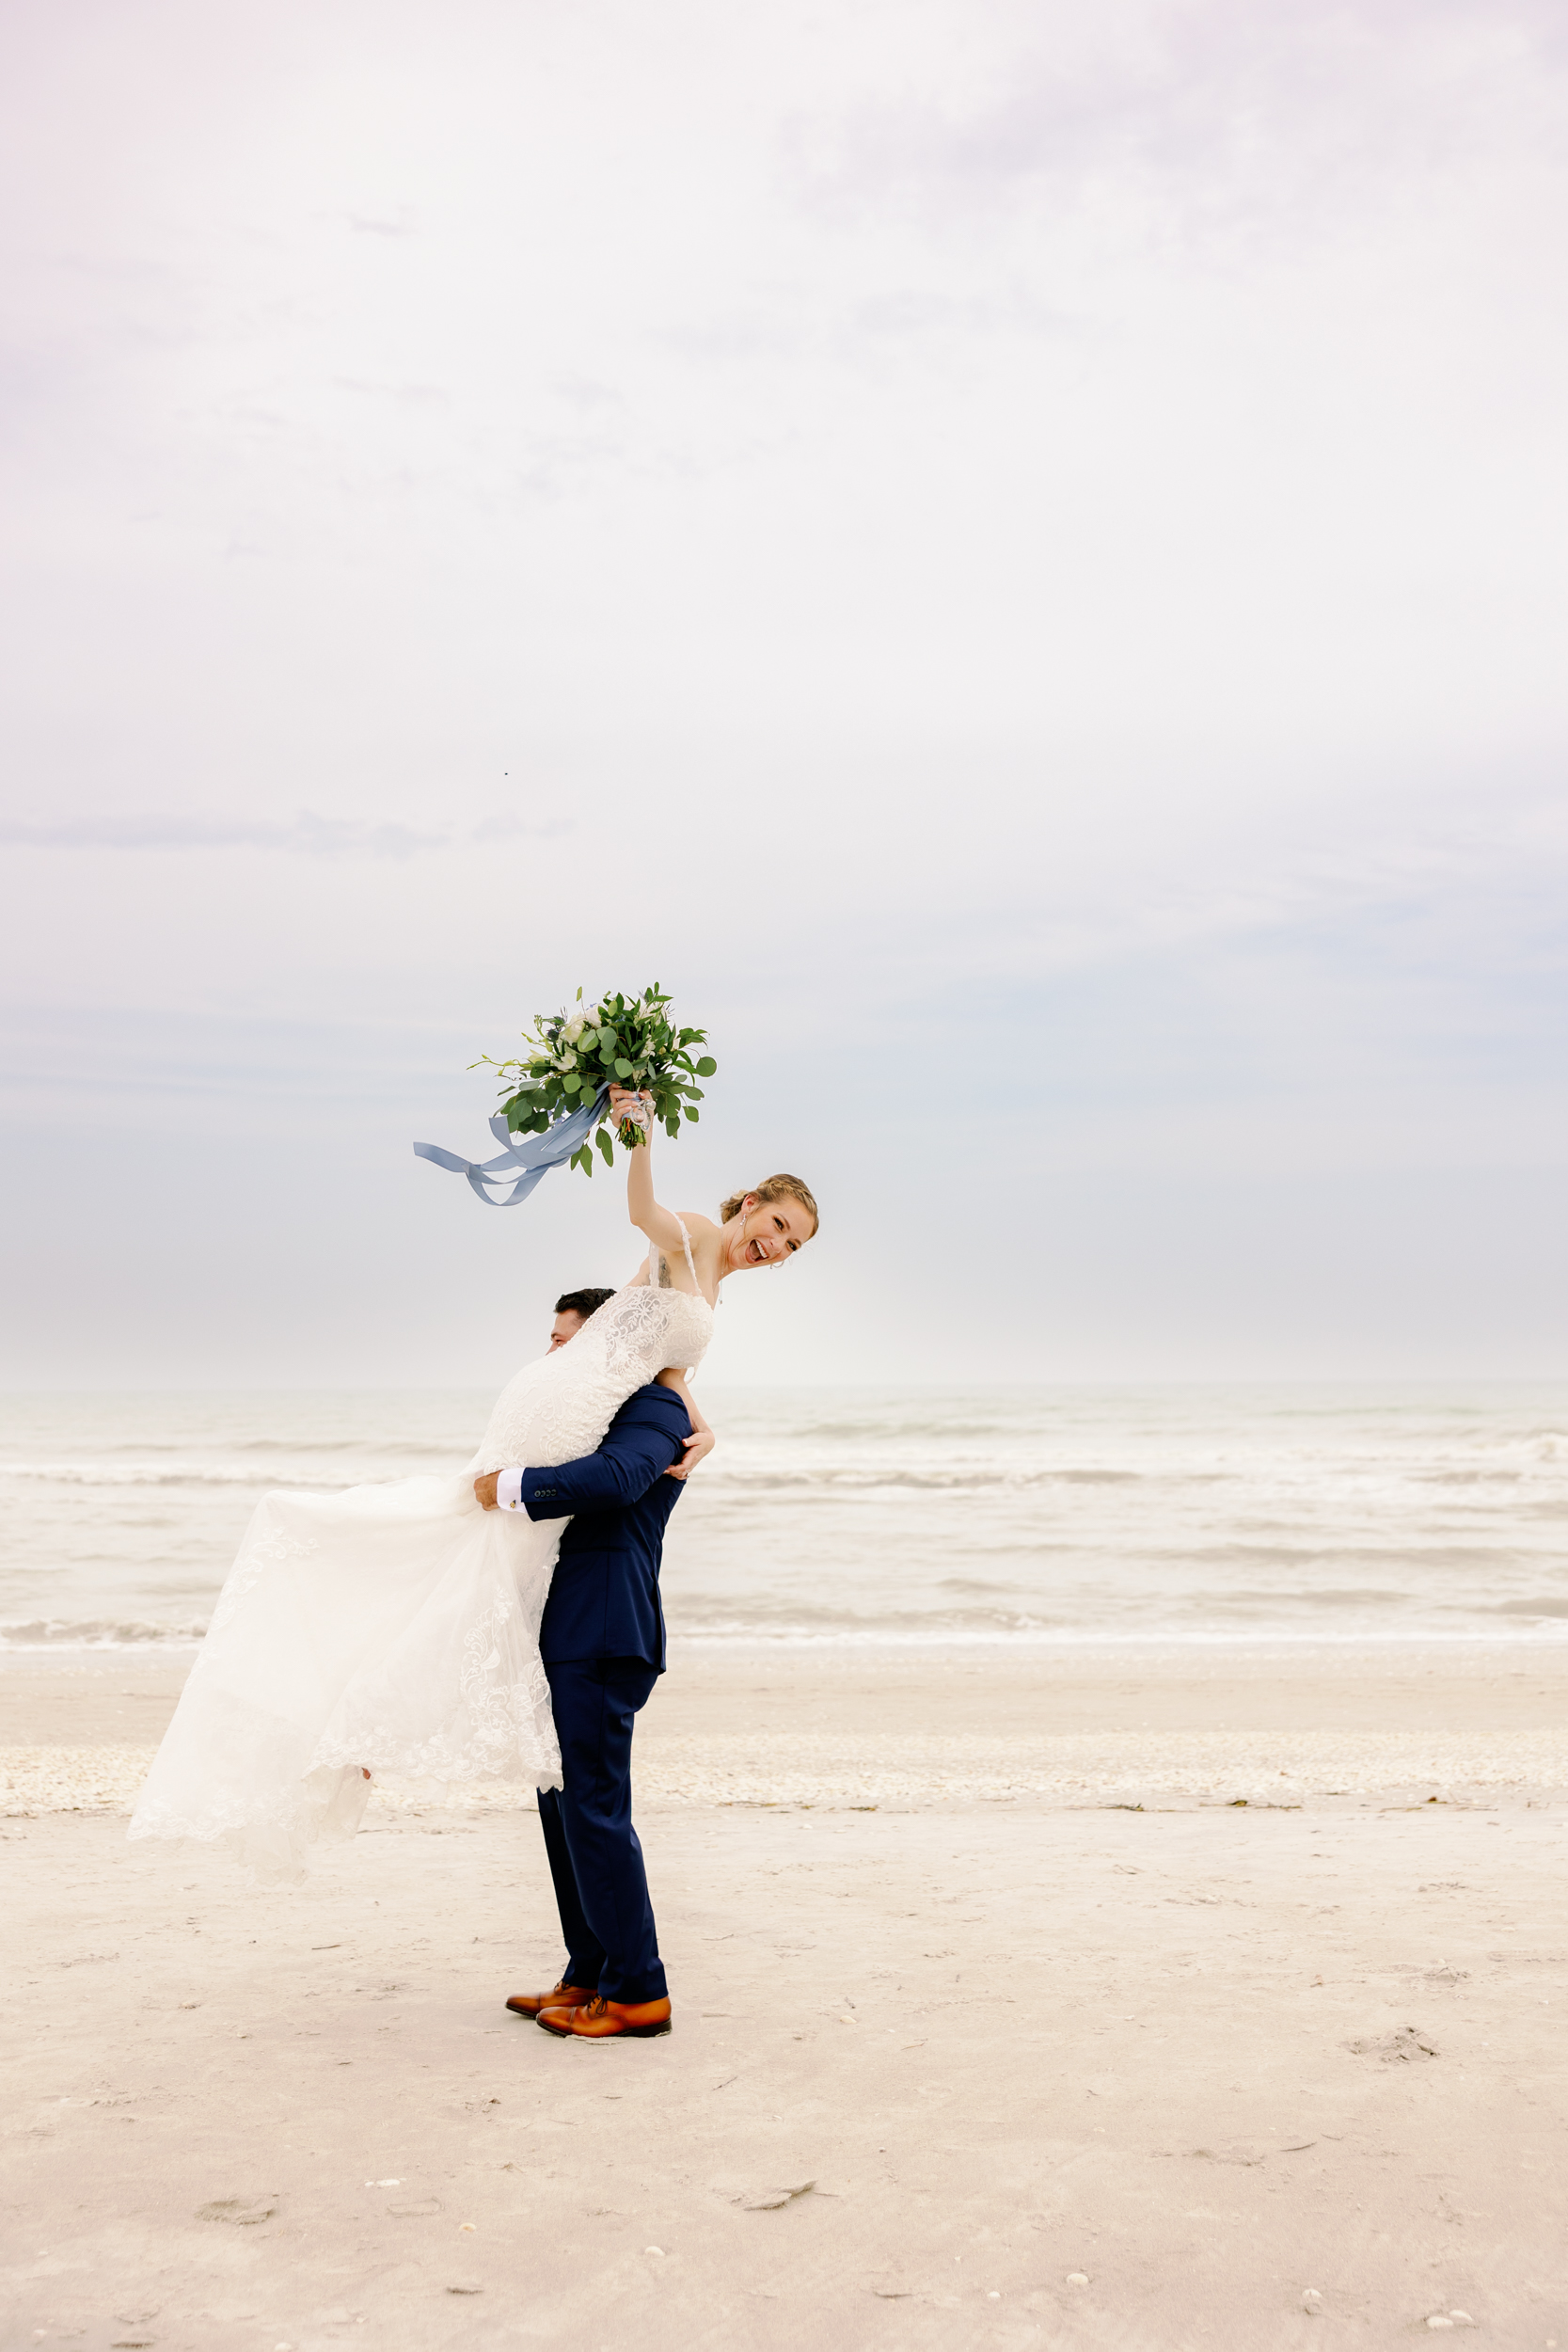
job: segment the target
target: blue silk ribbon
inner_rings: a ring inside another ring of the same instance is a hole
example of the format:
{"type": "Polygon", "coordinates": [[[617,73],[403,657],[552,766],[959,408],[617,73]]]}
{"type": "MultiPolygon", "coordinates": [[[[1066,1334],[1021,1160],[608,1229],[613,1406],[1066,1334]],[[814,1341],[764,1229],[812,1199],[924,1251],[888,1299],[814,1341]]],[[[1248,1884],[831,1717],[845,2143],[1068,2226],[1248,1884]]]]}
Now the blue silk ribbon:
{"type": "Polygon", "coordinates": [[[600,1089],[592,1103],[553,1122],[545,1132],[512,1139],[503,1112],[495,1113],[488,1122],[492,1133],[504,1148],[499,1157],[477,1165],[433,1144],[414,1142],[415,1154],[449,1171],[464,1174],[478,1198],[487,1205],[511,1206],[525,1200],[547,1170],[567,1161],[587,1141],[609,1098],[609,1086],[600,1089]],[[509,1172],[517,1172],[509,1191],[499,1192],[509,1172]]]}

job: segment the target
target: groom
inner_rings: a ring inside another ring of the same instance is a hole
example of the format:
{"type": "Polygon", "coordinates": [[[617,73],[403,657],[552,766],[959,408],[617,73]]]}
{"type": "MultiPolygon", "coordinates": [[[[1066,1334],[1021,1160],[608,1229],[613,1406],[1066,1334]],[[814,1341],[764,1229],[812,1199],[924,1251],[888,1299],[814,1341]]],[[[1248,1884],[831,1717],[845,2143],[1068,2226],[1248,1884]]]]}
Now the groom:
{"type": "MultiPolygon", "coordinates": [[[[538,1792],[538,1804],[568,1957],[560,1981],[548,1994],[512,1996],[505,2006],[561,2037],[654,2037],[673,2030],[641,1846],[630,1817],[630,1763],[634,1720],[665,1667],[665,1637],[658,1581],[665,1525],[679,1495],[692,1433],[686,1408],[674,1391],[654,1382],[637,1391],[619,1410],[595,1454],[551,1469],[512,1468],[475,1479],[475,1493],[483,1507],[524,1511],[534,1520],[569,1516],[544,1614],[539,1639],[562,1754],[563,1788],[538,1792]]],[[[559,1301],[551,1349],[568,1343],[586,1318],[579,1304],[594,1295],[574,1292],[559,1301]]]]}

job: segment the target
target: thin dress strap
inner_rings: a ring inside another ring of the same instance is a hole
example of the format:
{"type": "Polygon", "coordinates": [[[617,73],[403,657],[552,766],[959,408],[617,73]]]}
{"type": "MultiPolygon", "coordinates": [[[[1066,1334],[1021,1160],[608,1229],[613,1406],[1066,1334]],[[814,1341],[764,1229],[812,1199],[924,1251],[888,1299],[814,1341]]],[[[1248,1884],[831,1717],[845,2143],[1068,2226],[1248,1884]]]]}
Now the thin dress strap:
{"type": "Polygon", "coordinates": [[[687,1264],[692,1279],[694,1291],[697,1295],[705,1297],[697,1276],[688,1230],[677,1216],[675,1220],[682,1233],[684,1252],[687,1264]]]}

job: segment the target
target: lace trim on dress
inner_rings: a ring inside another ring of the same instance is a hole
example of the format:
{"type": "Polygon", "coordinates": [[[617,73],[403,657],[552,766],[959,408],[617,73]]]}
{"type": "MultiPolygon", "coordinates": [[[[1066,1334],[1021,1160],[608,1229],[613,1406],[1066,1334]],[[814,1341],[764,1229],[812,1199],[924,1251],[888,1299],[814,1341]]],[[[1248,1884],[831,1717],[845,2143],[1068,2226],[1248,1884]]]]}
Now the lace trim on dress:
{"type": "Polygon", "coordinates": [[[271,1564],[309,1557],[320,1549],[316,1539],[297,1537],[273,1523],[268,1511],[270,1496],[261,1503],[235,1565],[221,1592],[207,1629],[208,1638],[224,1628],[236,1613],[243,1599],[259,1583],[271,1564]]]}

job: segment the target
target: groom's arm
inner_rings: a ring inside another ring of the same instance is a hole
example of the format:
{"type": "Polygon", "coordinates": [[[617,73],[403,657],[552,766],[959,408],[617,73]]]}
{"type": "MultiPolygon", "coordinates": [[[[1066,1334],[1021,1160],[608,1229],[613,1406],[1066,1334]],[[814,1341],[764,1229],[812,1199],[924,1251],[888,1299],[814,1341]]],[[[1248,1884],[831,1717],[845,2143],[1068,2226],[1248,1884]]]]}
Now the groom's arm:
{"type": "Polygon", "coordinates": [[[496,1503],[502,1509],[521,1509],[535,1520],[597,1509],[623,1508],[640,1500],[670,1468],[682,1452],[685,1436],[671,1425],[673,1414],[615,1422],[595,1454],[549,1469],[515,1469],[496,1474],[496,1503]]]}
{"type": "Polygon", "coordinates": [[[518,1474],[518,1506],[534,1520],[569,1516],[584,1511],[624,1508],[639,1501],[670,1467],[680,1451],[680,1443],[673,1432],[641,1423],[625,1431],[610,1430],[597,1453],[568,1464],[542,1470],[525,1469],[518,1474]]]}

